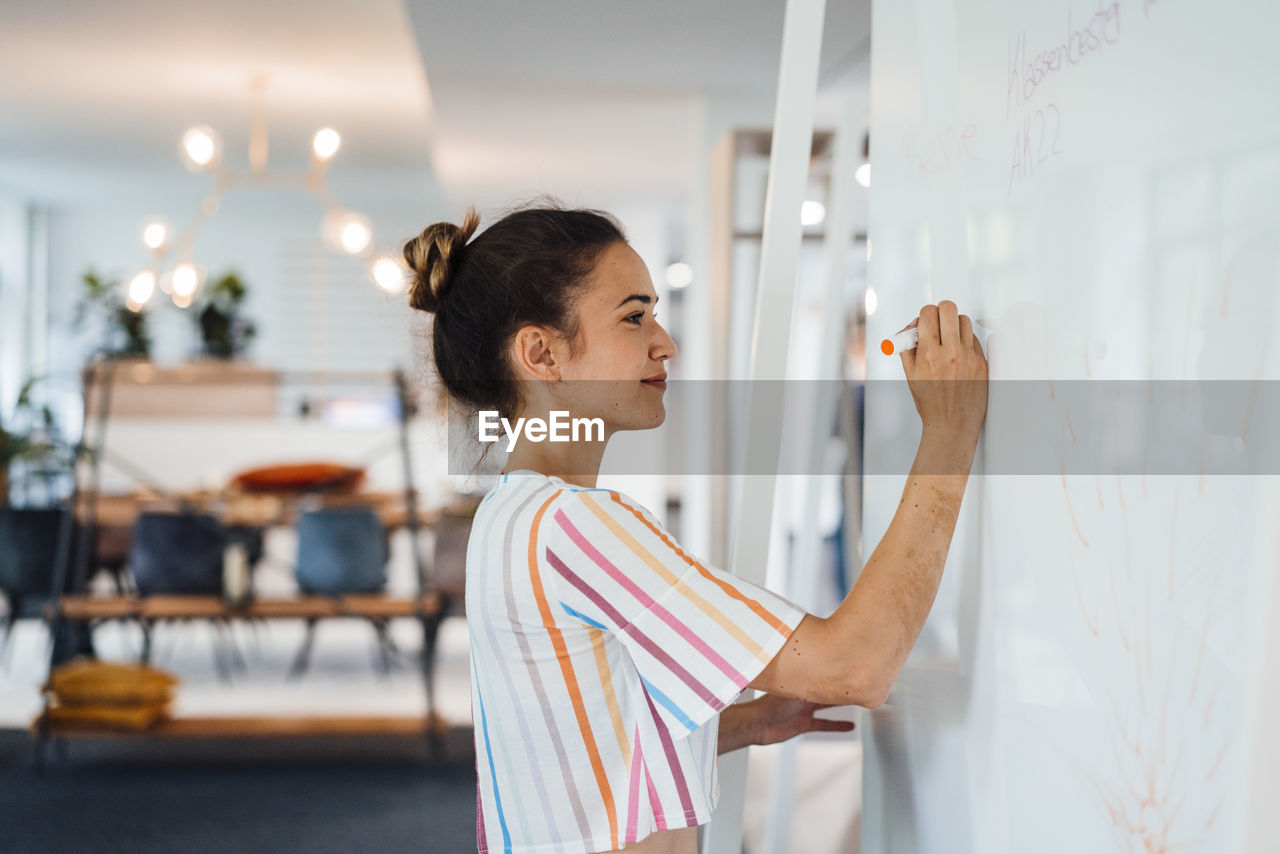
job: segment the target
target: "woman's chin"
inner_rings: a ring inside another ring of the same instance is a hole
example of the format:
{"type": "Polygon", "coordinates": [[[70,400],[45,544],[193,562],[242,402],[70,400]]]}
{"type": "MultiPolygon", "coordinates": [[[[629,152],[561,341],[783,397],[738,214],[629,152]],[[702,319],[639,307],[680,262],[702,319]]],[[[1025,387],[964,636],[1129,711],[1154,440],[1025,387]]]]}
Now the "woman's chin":
{"type": "Polygon", "coordinates": [[[633,417],[629,418],[623,423],[615,424],[615,430],[642,430],[651,429],[661,426],[665,421],[667,413],[664,407],[660,403],[656,409],[645,408],[648,411],[637,411],[633,417]]]}

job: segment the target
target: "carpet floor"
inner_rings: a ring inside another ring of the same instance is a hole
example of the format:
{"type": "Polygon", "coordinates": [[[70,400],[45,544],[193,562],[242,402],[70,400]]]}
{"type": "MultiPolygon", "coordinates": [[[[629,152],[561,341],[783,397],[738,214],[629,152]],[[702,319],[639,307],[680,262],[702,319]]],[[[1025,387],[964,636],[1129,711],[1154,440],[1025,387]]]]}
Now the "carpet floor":
{"type": "Polygon", "coordinates": [[[111,738],[67,741],[65,754],[53,751],[43,775],[33,770],[34,740],[24,730],[0,730],[0,851],[10,854],[69,852],[436,852],[447,853],[475,851],[475,763],[471,728],[455,726],[446,736],[443,756],[431,760],[425,742],[405,738],[146,740],[111,738]]]}

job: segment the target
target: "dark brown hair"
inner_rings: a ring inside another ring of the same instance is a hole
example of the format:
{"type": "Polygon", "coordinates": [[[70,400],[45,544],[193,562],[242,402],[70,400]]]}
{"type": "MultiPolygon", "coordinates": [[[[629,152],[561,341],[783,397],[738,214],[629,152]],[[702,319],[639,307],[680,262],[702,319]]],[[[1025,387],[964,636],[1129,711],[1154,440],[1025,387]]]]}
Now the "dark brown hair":
{"type": "Polygon", "coordinates": [[[473,407],[496,409],[502,417],[514,418],[523,402],[507,358],[507,344],[518,329],[531,323],[554,329],[568,340],[573,353],[578,331],[578,319],[571,308],[605,248],[626,238],[618,221],[603,211],[565,208],[546,199],[508,213],[470,240],[481,219],[473,208],[469,208],[461,226],[446,222],[433,223],[404,245],[403,256],[414,274],[409,294],[410,306],[433,313],[432,354],[443,385],[454,398],[473,407]]]}

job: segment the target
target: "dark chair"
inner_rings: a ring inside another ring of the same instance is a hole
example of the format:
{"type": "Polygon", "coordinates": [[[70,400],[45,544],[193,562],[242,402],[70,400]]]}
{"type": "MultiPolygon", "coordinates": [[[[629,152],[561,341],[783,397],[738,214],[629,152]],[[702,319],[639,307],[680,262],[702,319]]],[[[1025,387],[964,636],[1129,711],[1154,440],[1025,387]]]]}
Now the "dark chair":
{"type": "Polygon", "coordinates": [[[0,511],[0,589],[8,599],[8,610],[0,620],[3,633],[0,637],[0,661],[7,662],[9,640],[15,621],[21,618],[41,616],[38,604],[47,602],[52,592],[59,535],[67,513],[61,509],[6,508],[0,511]]]}
{"type": "MultiPolygon", "coordinates": [[[[144,512],[139,515],[134,525],[130,556],[130,566],[135,587],[141,596],[161,594],[184,595],[223,595],[223,555],[229,542],[228,532],[217,518],[206,514],[188,513],[144,512]]],[[[230,641],[227,620],[213,620],[219,643],[215,648],[215,661],[221,678],[229,679],[229,660],[243,668],[243,661],[230,641]]],[[[141,661],[149,662],[151,652],[151,627],[145,619],[142,623],[144,638],[141,661]]]]}
{"type": "Polygon", "coordinates": [[[435,535],[432,561],[428,576],[430,587],[444,597],[445,609],[443,616],[465,615],[465,577],[467,548],[473,520],[471,516],[446,512],[441,515],[432,529],[435,535]]]}
{"type": "Polygon", "coordinates": [[[134,582],[140,595],[167,594],[221,594],[223,590],[223,557],[227,542],[227,533],[217,518],[205,514],[146,512],[139,515],[135,523],[131,548],[130,561],[134,582]]]}
{"type": "MultiPolygon", "coordinates": [[[[377,514],[368,507],[343,507],[314,510],[301,514],[296,525],[298,543],[296,577],[300,591],[305,594],[335,596],[345,594],[375,593],[384,589],[387,580],[386,569],[390,553],[388,533],[377,514]]],[[[383,673],[389,669],[393,648],[388,633],[388,620],[381,618],[370,618],[378,638],[379,660],[383,673]]],[[[290,677],[300,676],[307,669],[318,619],[308,618],[305,641],[290,670],[290,677]]]]}
{"type": "Polygon", "coordinates": [[[434,543],[430,563],[424,570],[424,588],[440,597],[440,611],[422,619],[423,643],[421,661],[427,685],[430,707],[434,708],[434,680],[435,656],[440,626],[448,616],[465,616],[465,595],[466,557],[477,501],[468,501],[464,499],[444,509],[431,529],[434,543]]]}

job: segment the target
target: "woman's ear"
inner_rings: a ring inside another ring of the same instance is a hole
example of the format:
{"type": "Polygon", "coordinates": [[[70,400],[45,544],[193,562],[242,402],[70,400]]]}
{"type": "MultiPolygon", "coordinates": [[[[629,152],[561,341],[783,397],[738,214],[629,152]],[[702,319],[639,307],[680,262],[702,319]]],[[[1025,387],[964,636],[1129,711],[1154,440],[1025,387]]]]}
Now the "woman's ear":
{"type": "Polygon", "coordinates": [[[521,328],[514,336],[511,345],[512,362],[519,378],[549,381],[560,379],[560,370],[553,348],[554,337],[542,326],[529,325],[521,328]]]}

